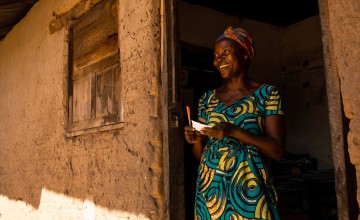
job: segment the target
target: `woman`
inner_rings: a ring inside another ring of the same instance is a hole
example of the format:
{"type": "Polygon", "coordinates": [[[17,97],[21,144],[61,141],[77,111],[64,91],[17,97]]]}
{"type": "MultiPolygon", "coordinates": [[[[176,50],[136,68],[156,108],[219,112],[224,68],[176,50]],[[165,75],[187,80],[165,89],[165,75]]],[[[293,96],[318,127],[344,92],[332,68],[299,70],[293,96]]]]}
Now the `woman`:
{"type": "Polygon", "coordinates": [[[194,146],[192,150],[195,157],[200,160],[198,172],[195,205],[195,219],[280,219],[276,207],[277,198],[275,190],[270,181],[266,165],[265,156],[277,160],[281,159],[284,149],[285,132],[281,98],[276,87],[266,84],[262,84],[249,78],[247,71],[250,63],[254,57],[254,50],[252,40],[246,31],[240,28],[228,27],[224,33],[216,40],[213,63],[224,80],[224,84],[219,88],[206,92],[199,101],[199,108],[198,121],[213,127],[204,127],[200,132],[189,126],[185,127],[185,139],[194,146]]]}

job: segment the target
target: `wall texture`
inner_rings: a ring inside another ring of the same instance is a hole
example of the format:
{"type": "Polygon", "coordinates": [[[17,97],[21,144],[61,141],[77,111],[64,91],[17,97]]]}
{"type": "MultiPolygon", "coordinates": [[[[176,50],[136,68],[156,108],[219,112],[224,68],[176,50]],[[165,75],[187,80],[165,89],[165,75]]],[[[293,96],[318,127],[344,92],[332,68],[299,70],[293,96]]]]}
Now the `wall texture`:
{"type": "Polygon", "coordinates": [[[119,4],[119,40],[122,89],[122,100],[124,127],[117,130],[94,133],[68,138],[66,131],[67,120],[68,52],[67,31],[69,18],[75,19],[88,10],[99,0],[39,0],[27,15],[0,43],[0,209],[0,217],[4,219],[133,219],[162,219],[163,207],[162,147],[161,120],[158,100],[160,88],[160,1],[145,0],[141,1],[121,0],[119,4]]]}
{"type": "MultiPolygon", "coordinates": [[[[345,210],[345,214],[338,219],[347,219],[346,217],[352,215],[348,212],[348,204],[347,197],[353,197],[354,191],[348,191],[349,187],[345,184],[351,180],[346,177],[346,170],[350,167],[345,167],[344,162],[345,155],[349,154],[350,162],[356,167],[357,193],[356,193],[358,208],[360,203],[360,151],[359,129],[360,119],[359,113],[360,108],[359,101],[360,77],[358,65],[360,61],[360,34],[358,31],[360,20],[359,14],[360,10],[360,2],[355,0],[342,0],[338,1],[319,1],[324,48],[324,54],[327,70],[327,76],[329,104],[329,114],[330,118],[332,143],[334,152],[333,156],[336,178],[336,187],[338,199],[338,210],[345,210]],[[346,121],[342,117],[342,111],[347,119],[346,121]],[[342,123],[347,121],[350,123],[342,123]]],[[[354,215],[354,219],[360,217],[354,215]]]]}

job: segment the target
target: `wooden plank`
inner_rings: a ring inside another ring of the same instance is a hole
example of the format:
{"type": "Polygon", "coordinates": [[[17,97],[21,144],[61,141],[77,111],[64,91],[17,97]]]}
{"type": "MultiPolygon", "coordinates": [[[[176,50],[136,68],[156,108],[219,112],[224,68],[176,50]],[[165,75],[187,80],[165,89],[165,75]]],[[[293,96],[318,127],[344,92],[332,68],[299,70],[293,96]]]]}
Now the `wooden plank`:
{"type": "Polygon", "coordinates": [[[77,59],[74,59],[73,64],[73,70],[72,79],[75,80],[79,78],[81,78],[89,74],[99,71],[101,67],[107,67],[106,64],[107,63],[111,65],[113,65],[113,63],[111,64],[110,61],[118,62],[118,60],[114,60],[114,56],[118,57],[119,51],[118,46],[117,39],[109,39],[108,41],[100,46],[94,50],[77,59]]]}
{"type": "Polygon", "coordinates": [[[116,114],[112,115],[109,115],[92,119],[82,121],[74,122],[71,126],[71,130],[72,132],[82,130],[89,128],[94,128],[103,126],[112,125],[120,123],[120,115],[116,114]]]}
{"type": "MultiPolygon", "coordinates": [[[[118,53],[118,42],[116,37],[114,38],[108,39],[105,43],[101,45],[97,48],[95,50],[91,51],[83,56],[79,57],[78,59],[74,59],[73,64],[73,77],[78,78],[77,74],[81,72],[84,74],[87,74],[80,70],[89,66],[92,65],[96,67],[94,64],[111,56],[118,53]]],[[[90,72],[98,71],[96,69],[89,69],[89,73],[90,72]]]]}
{"type": "Polygon", "coordinates": [[[75,74],[73,74],[72,79],[74,81],[84,77],[90,74],[96,73],[97,72],[114,65],[119,63],[119,53],[117,53],[112,55],[87,66],[77,70],[75,74]]]}
{"type": "Polygon", "coordinates": [[[13,26],[8,26],[4,27],[0,27],[0,36],[4,36],[11,30],[13,26]]]}
{"type": "Polygon", "coordinates": [[[96,118],[95,110],[96,106],[95,97],[96,99],[96,74],[94,74],[92,75],[91,90],[91,95],[90,93],[91,99],[91,110],[90,108],[91,113],[91,117],[92,119],[96,118]]]}
{"type": "MultiPolygon", "coordinates": [[[[176,49],[176,19],[176,0],[161,0],[161,10],[160,14],[162,15],[161,26],[161,46],[162,49],[161,54],[161,66],[162,74],[161,79],[162,83],[160,101],[162,107],[161,112],[163,119],[162,132],[163,130],[163,165],[164,199],[164,203],[162,211],[163,215],[162,219],[168,220],[169,219],[185,219],[184,174],[184,151],[179,150],[184,148],[183,138],[179,138],[183,132],[181,128],[173,128],[169,126],[172,113],[176,113],[180,116],[183,115],[180,110],[180,103],[176,103],[176,89],[175,85],[176,81],[176,72],[180,72],[178,67],[179,55],[176,49]]],[[[181,120],[181,116],[179,123],[183,124],[181,120]]]]}
{"type": "Polygon", "coordinates": [[[26,3],[15,3],[11,4],[0,6],[0,27],[9,26],[13,26],[18,22],[25,16],[27,11],[32,7],[32,4],[26,3]]]}
{"type": "Polygon", "coordinates": [[[67,134],[67,137],[71,137],[80,135],[89,133],[93,133],[103,131],[113,130],[116,129],[120,129],[124,127],[124,123],[118,123],[116,124],[106,125],[98,127],[92,128],[85,128],[81,130],[73,131],[70,130],[67,134]]]}
{"type": "Polygon", "coordinates": [[[92,84],[94,83],[95,79],[95,75],[92,75],[79,80],[78,80],[73,83],[73,108],[72,106],[73,111],[72,116],[73,114],[73,123],[86,120],[91,119],[91,94],[92,84]]]}
{"type": "Polygon", "coordinates": [[[117,10],[116,5],[116,1],[118,0],[104,0],[101,2],[85,14],[79,18],[76,22],[74,22],[72,26],[75,30],[75,32],[79,32],[83,29],[88,26],[93,22],[97,20],[105,14],[110,12],[111,11],[117,10]]]}
{"type": "MultiPolygon", "coordinates": [[[[73,54],[74,52],[74,58],[76,58],[80,57],[89,52],[95,49],[105,42],[109,38],[115,35],[117,35],[116,30],[114,30],[110,28],[100,28],[94,27],[93,31],[96,33],[89,33],[89,34],[85,36],[86,35],[79,36],[79,39],[74,39],[73,43],[74,45],[74,49],[73,54]]],[[[77,36],[76,34],[73,36],[77,36]]]]}
{"type": "Polygon", "coordinates": [[[119,87],[118,85],[120,81],[119,80],[119,69],[117,64],[111,67],[97,73],[96,76],[96,117],[106,116],[119,113],[119,101],[117,97],[119,96],[119,91],[117,91],[119,87]]]}
{"type": "Polygon", "coordinates": [[[35,4],[38,0],[1,0],[0,2],[0,6],[10,5],[17,4],[26,4],[31,5],[35,4]]]}
{"type": "Polygon", "coordinates": [[[98,7],[95,11],[91,13],[93,16],[85,17],[89,19],[84,19],[84,22],[78,25],[74,25],[72,29],[73,34],[74,54],[74,58],[77,58],[81,56],[98,47],[110,37],[116,35],[117,35],[118,19],[113,11],[106,11],[104,12],[100,10],[104,8],[98,7]]]}

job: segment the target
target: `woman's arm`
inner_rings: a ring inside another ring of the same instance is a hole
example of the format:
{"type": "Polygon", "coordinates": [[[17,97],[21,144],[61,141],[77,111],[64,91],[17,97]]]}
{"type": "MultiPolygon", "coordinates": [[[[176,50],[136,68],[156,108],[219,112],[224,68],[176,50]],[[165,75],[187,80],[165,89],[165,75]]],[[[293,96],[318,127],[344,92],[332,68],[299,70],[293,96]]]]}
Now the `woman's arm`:
{"type": "Polygon", "coordinates": [[[233,137],[239,141],[247,145],[252,145],[257,147],[262,153],[271,158],[277,160],[281,159],[284,151],[285,141],[285,126],[284,117],[280,115],[271,115],[265,117],[265,121],[264,130],[265,136],[260,136],[252,134],[230,123],[220,123],[212,128],[205,128],[201,130],[201,133],[205,135],[217,138],[223,138],[229,136],[233,137]]]}
{"type": "Polygon", "coordinates": [[[197,161],[200,161],[202,152],[204,148],[203,143],[202,145],[202,141],[201,141],[197,143],[194,143],[193,145],[192,152],[194,156],[197,161]]]}

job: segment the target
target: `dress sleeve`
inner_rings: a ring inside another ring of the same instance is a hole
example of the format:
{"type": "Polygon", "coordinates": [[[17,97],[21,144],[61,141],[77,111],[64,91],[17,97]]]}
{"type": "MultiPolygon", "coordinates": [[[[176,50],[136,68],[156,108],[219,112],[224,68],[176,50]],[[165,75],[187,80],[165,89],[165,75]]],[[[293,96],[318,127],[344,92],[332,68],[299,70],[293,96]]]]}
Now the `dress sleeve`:
{"type": "Polygon", "coordinates": [[[277,87],[269,85],[266,89],[265,109],[265,116],[274,115],[284,115],[283,107],[282,102],[282,98],[277,87]]]}
{"type": "Polygon", "coordinates": [[[206,103],[205,105],[208,95],[206,92],[200,99],[198,105],[198,121],[204,124],[207,124],[208,115],[206,109],[206,103]]]}

